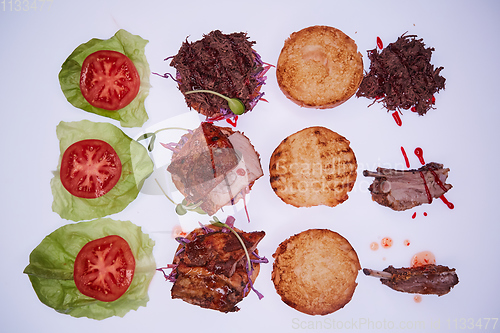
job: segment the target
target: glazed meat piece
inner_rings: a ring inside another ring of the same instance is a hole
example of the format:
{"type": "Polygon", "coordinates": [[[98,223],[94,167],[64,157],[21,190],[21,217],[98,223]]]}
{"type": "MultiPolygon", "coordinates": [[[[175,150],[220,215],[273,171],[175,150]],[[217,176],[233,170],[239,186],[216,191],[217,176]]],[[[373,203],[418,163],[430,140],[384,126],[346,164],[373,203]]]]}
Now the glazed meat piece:
{"type": "MultiPolygon", "coordinates": [[[[248,293],[259,272],[260,268],[258,263],[252,263],[253,271],[248,274],[246,256],[241,244],[234,234],[226,229],[210,226],[209,230],[205,228],[196,229],[183,240],[184,245],[179,246],[178,250],[173,262],[175,268],[172,272],[174,283],[171,293],[173,299],[177,298],[198,306],[225,312],[234,312],[240,309],[235,305],[242,300],[248,293]]],[[[258,259],[256,247],[265,235],[263,231],[246,233],[235,229],[244,242],[250,255],[250,259],[258,259]]]]}
{"type": "MultiPolygon", "coordinates": [[[[245,287],[248,283],[248,277],[246,271],[240,267],[231,278],[215,274],[203,267],[191,267],[184,265],[177,266],[177,278],[171,290],[171,295],[173,299],[181,299],[185,302],[205,308],[217,310],[225,313],[238,311],[239,309],[236,305],[246,296],[245,287]]],[[[253,271],[258,273],[259,267],[253,271]]]]}
{"type": "Polygon", "coordinates": [[[448,176],[449,168],[444,169],[442,164],[431,162],[418,169],[408,170],[400,170],[381,168],[377,168],[376,172],[366,170],[362,172],[365,177],[375,177],[373,183],[368,187],[372,195],[372,199],[381,205],[385,206],[397,211],[403,211],[425,203],[432,203],[433,198],[438,198],[452,188],[452,185],[445,183],[448,176]]]}
{"type": "MultiPolygon", "coordinates": [[[[192,241],[186,244],[184,252],[178,256],[187,266],[204,266],[209,270],[217,274],[222,274],[229,278],[234,274],[237,264],[241,262],[245,257],[245,253],[240,242],[233,233],[219,231],[203,235],[199,235],[192,241]]],[[[244,234],[239,235],[244,240],[246,248],[250,252],[254,251],[258,243],[264,237],[265,233],[262,231],[244,234]]]]}
{"type": "Polygon", "coordinates": [[[385,285],[397,291],[409,293],[422,294],[434,294],[440,296],[444,295],[450,292],[453,287],[459,282],[455,269],[440,265],[429,264],[410,268],[395,268],[391,265],[382,271],[378,271],[367,269],[363,269],[364,274],[372,276],[379,277],[381,282],[385,285]]]}

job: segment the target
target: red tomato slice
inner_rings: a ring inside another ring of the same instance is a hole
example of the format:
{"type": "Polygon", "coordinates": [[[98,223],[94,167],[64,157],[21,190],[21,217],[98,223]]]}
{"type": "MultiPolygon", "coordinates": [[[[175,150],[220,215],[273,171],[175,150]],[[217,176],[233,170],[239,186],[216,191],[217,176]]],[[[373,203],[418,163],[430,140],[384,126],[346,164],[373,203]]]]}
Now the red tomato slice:
{"type": "Polygon", "coordinates": [[[80,89],[85,99],[92,105],[96,107],[108,110],[118,110],[128,105],[136,96],[140,87],[140,77],[134,64],[127,56],[119,52],[106,50],[102,50],[90,54],[83,62],[80,79],[80,89]]]}
{"type": "Polygon", "coordinates": [[[60,177],[62,184],[68,192],[77,197],[88,199],[97,198],[109,192],[117,183],[121,177],[122,165],[118,155],[111,145],[104,141],[95,139],[89,139],[76,142],[66,149],[62,156],[60,172],[60,177]]]}
{"type": "Polygon", "coordinates": [[[133,279],[135,268],[135,259],[129,245],[122,237],[115,235],[112,235],[91,241],[81,249],[76,257],[74,267],[74,281],[78,290],[85,295],[104,302],[110,302],[118,299],[127,291],[133,279]]]}

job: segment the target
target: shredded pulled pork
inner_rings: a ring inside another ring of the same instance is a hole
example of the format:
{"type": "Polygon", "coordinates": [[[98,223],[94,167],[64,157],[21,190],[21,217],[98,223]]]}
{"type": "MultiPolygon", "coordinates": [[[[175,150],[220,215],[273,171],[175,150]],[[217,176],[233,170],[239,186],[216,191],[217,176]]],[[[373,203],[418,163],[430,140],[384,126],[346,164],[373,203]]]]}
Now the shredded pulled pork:
{"type": "MultiPolygon", "coordinates": [[[[259,91],[265,80],[261,75],[264,71],[263,63],[252,47],[255,43],[248,40],[246,33],[223,34],[220,30],[215,30],[204,36],[201,40],[191,43],[186,40],[182,45],[178,53],[172,59],[170,65],[176,69],[177,73],[176,77],[179,84],[179,88],[182,93],[193,90],[211,90],[231,98],[239,98],[245,106],[245,110],[251,110],[255,104],[255,99],[260,98],[259,91]]],[[[225,100],[215,95],[203,93],[185,95],[188,106],[192,107],[209,118],[224,116],[228,113],[232,114],[225,100]]]]}
{"type": "Polygon", "coordinates": [[[423,115],[432,108],[435,100],[434,94],[445,88],[445,78],[439,74],[444,67],[435,68],[430,62],[432,53],[435,49],[430,47],[426,48],[422,40],[415,35],[403,35],[395,42],[390,44],[379,53],[376,48],[367,52],[371,62],[369,71],[364,77],[356,95],[358,97],[365,97],[383,103],[384,107],[390,111],[400,111],[409,109],[423,115]]]}

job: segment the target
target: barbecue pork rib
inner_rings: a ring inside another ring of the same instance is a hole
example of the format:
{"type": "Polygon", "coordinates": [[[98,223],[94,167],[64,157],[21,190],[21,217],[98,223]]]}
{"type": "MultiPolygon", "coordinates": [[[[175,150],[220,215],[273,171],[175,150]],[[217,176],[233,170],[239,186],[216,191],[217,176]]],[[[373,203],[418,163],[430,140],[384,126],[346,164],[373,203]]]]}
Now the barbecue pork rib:
{"type": "Polygon", "coordinates": [[[364,177],[375,177],[374,181],[369,187],[373,201],[397,211],[403,211],[420,205],[426,203],[432,203],[433,198],[438,198],[452,188],[452,185],[445,183],[448,176],[449,168],[444,169],[442,164],[431,162],[418,169],[406,170],[387,169],[379,167],[376,172],[365,170],[363,172],[364,177]]]}
{"type": "Polygon", "coordinates": [[[370,276],[379,277],[381,282],[385,285],[397,291],[408,293],[423,294],[434,294],[440,296],[444,295],[450,292],[453,287],[459,282],[455,269],[440,265],[429,264],[427,265],[419,266],[408,268],[396,268],[390,266],[381,271],[377,271],[369,269],[363,269],[364,274],[370,276]]]}

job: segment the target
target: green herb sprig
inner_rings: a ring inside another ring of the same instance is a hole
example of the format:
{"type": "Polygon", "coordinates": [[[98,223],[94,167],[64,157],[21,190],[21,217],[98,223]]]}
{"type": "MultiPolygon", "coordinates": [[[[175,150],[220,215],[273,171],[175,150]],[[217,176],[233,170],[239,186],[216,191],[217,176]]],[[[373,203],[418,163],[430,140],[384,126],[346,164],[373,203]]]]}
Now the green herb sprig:
{"type": "Polygon", "coordinates": [[[189,131],[188,129],[179,127],[167,127],[169,128],[164,128],[157,130],[155,132],[145,133],[135,140],[137,141],[145,140],[146,139],[151,138],[151,139],[148,145],[148,152],[152,152],[154,148],[154,144],[158,133],[162,131],[169,130],[180,130],[189,131]]]}
{"type": "Polygon", "coordinates": [[[200,206],[202,203],[202,201],[198,202],[199,203],[189,204],[187,202],[185,198],[181,203],[177,204],[174,200],[169,197],[165,191],[156,178],[155,179],[155,180],[160,189],[166,198],[176,206],[175,210],[177,214],[181,216],[186,214],[188,211],[192,211],[204,215],[202,214],[207,214],[200,206]]]}
{"type": "Polygon", "coordinates": [[[186,96],[187,94],[198,93],[208,93],[213,94],[222,98],[226,100],[231,111],[236,115],[242,115],[245,111],[245,107],[243,103],[240,99],[236,98],[230,98],[217,92],[209,90],[191,90],[193,91],[189,91],[185,92],[186,96]]]}

